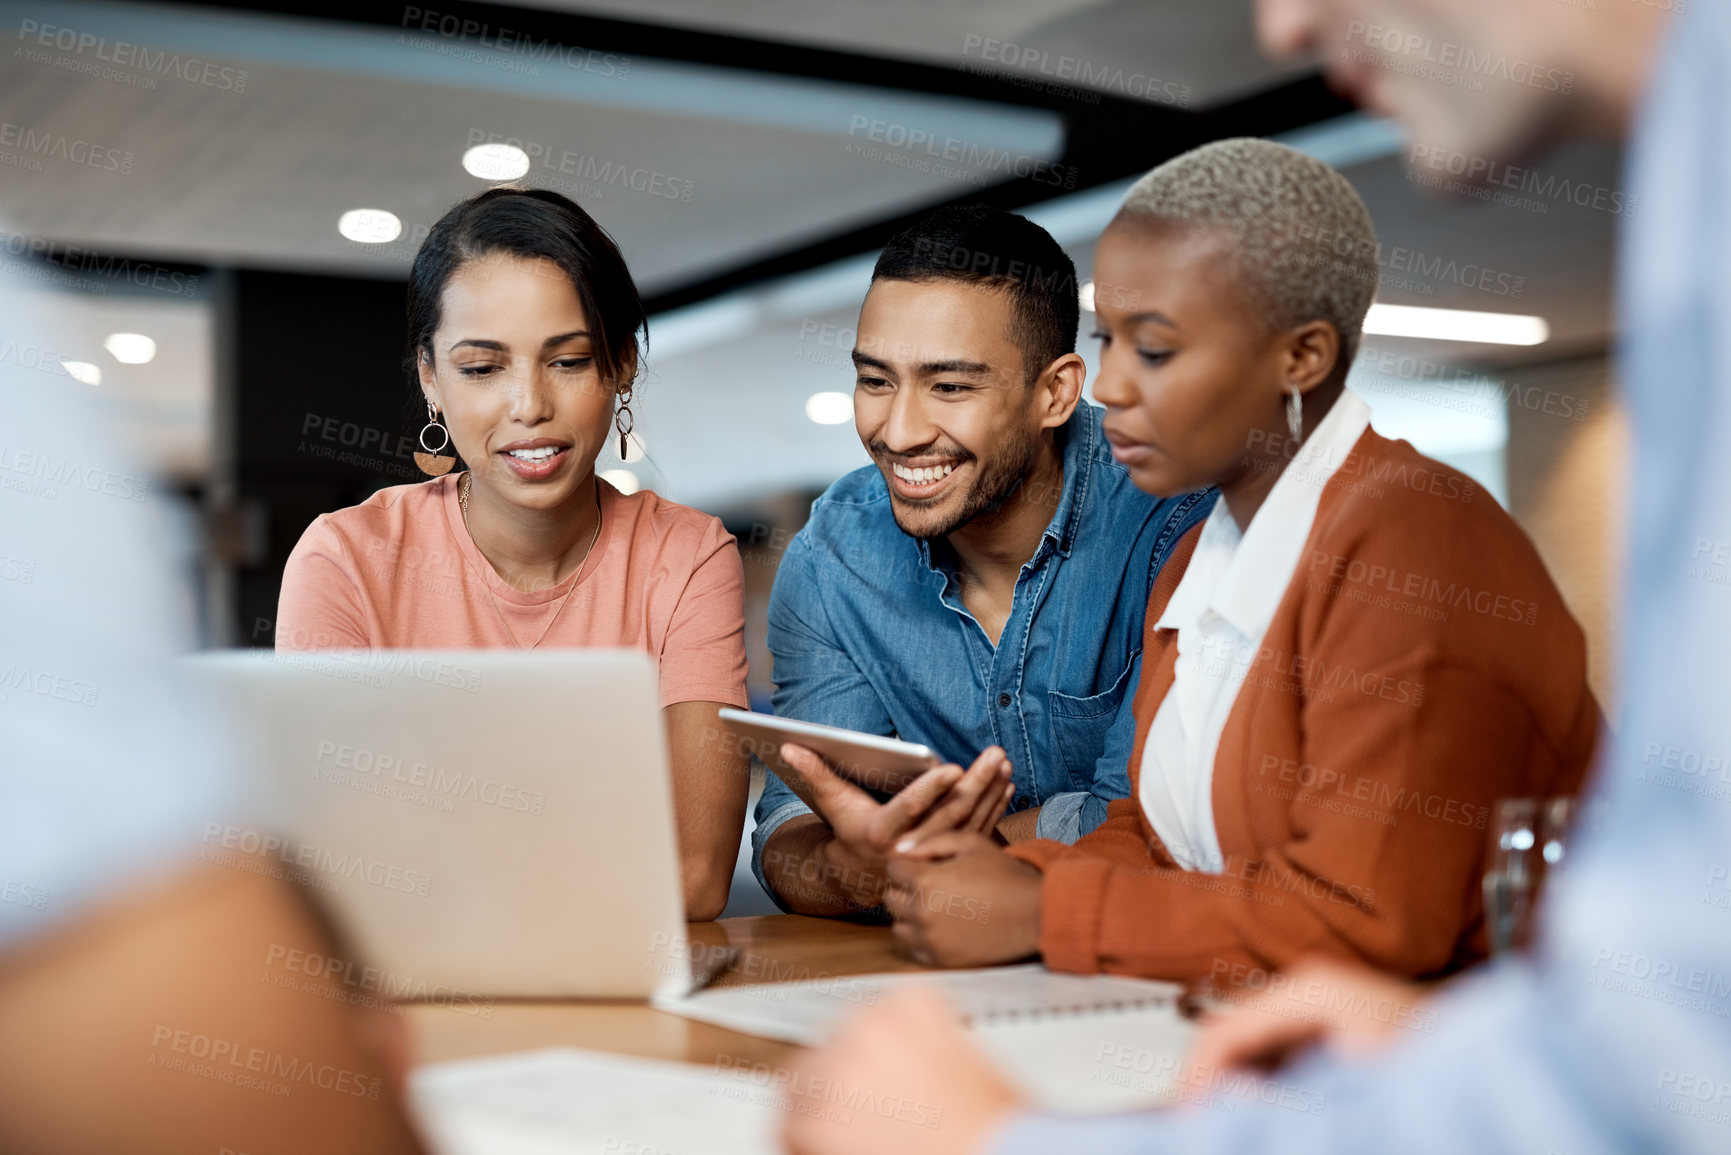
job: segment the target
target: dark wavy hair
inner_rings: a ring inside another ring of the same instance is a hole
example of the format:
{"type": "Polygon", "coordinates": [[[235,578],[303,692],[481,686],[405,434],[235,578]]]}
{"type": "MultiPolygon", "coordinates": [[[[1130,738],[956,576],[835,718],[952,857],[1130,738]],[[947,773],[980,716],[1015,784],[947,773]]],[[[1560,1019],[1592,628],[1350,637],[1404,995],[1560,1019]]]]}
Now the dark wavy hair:
{"type": "Polygon", "coordinates": [[[642,299],[615,241],[583,208],[555,191],[498,185],[454,205],[434,225],[416,253],[408,285],[406,363],[412,384],[416,382],[419,355],[433,360],[432,336],[441,321],[442,294],[451,276],[467,262],[496,253],[550,260],[569,277],[588,322],[597,367],[604,382],[627,385],[640,366],[638,333],[647,341],[647,322],[642,299]]]}

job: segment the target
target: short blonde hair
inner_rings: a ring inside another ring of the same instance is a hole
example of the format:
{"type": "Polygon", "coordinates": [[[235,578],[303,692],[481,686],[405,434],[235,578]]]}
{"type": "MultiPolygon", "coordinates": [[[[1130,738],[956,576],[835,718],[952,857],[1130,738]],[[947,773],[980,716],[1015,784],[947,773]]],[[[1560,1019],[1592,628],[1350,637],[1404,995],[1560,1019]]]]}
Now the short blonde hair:
{"type": "Polygon", "coordinates": [[[1334,168],[1285,145],[1257,138],[1231,138],[1201,146],[1163,163],[1138,180],[1127,195],[1117,216],[1204,225],[1223,234],[1236,256],[1241,280],[1277,330],[1320,319],[1332,324],[1340,336],[1344,363],[1354,356],[1377,284],[1377,240],[1368,209],[1350,183],[1334,168]]]}

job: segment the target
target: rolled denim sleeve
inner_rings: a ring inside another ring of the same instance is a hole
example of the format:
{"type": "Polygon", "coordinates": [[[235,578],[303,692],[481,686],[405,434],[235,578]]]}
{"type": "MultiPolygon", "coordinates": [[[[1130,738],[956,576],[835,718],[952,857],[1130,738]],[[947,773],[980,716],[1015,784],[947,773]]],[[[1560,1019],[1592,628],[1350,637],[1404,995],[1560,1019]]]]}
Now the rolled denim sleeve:
{"type": "MultiPolygon", "coordinates": [[[[809,539],[810,527],[794,537],[778,569],[768,608],[767,640],[773,661],[773,712],[779,716],[889,736],[894,730],[888,711],[857,661],[837,642],[824,605],[821,558],[809,539]]],[[[782,908],[787,908],[765,877],[761,860],[766,841],[791,818],[812,812],[771,768],[754,814],[756,822],[752,835],[752,870],[763,888],[782,908]]]]}
{"type": "Polygon", "coordinates": [[[1105,820],[1107,799],[1085,792],[1069,792],[1055,796],[1042,805],[1036,824],[1036,837],[1072,844],[1090,833],[1105,820]]]}
{"type": "Polygon", "coordinates": [[[1087,792],[1066,792],[1051,797],[1042,803],[1036,823],[1036,837],[1071,844],[1098,824],[1104,818],[1104,805],[1087,792]],[[1093,813],[1097,807],[1098,817],[1093,813]]]}

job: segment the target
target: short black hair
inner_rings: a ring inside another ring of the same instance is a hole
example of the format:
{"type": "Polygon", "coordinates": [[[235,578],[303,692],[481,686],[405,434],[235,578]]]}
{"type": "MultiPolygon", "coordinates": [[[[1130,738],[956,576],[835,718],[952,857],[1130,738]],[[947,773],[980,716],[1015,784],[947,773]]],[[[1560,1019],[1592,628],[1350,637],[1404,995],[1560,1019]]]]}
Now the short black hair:
{"type": "Polygon", "coordinates": [[[1014,313],[1015,336],[1024,356],[1026,380],[1030,386],[1056,358],[1075,351],[1079,319],[1079,295],[1074,263],[1048,232],[1025,217],[977,202],[941,208],[892,238],[878,258],[871,278],[904,281],[954,280],[1001,289],[1009,295],[1014,313]]]}
{"type": "Polygon", "coordinates": [[[449,209],[430,230],[414,258],[407,295],[407,358],[412,383],[420,353],[432,360],[432,336],[440,324],[443,292],[451,276],[465,263],[495,253],[550,260],[568,275],[588,321],[596,364],[602,380],[622,389],[639,367],[637,334],[648,328],[643,303],[622,255],[610,235],[582,208],[562,194],[549,190],[497,185],[464,200],[449,209]]]}

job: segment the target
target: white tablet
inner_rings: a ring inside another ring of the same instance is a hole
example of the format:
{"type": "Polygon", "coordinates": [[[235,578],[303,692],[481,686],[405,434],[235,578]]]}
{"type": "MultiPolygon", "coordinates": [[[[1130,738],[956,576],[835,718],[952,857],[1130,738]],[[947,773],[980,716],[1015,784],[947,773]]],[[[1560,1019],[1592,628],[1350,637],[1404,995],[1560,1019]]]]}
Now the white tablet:
{"type": "Polygon", "coordinates": [[[839,775],[867,789],[892,795],[927,770],[943,763],[943,759],[927,746],[846,729],[731,708],[721,708],[719,718],[741,738],[741,750],[755,755],[780,774],[798,774],[782,760],[778,748],[789,741],[813,750],[824,757],[839,775]]]}

